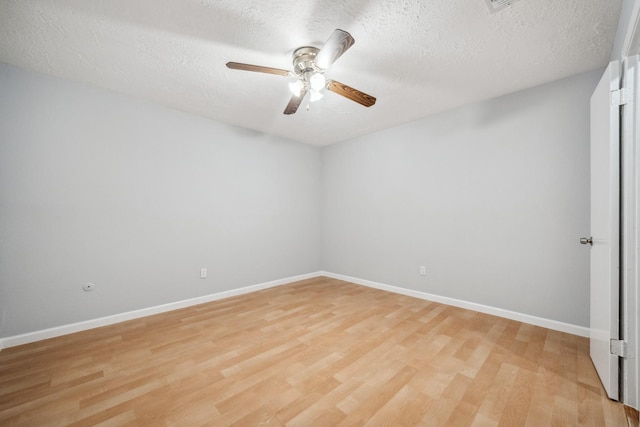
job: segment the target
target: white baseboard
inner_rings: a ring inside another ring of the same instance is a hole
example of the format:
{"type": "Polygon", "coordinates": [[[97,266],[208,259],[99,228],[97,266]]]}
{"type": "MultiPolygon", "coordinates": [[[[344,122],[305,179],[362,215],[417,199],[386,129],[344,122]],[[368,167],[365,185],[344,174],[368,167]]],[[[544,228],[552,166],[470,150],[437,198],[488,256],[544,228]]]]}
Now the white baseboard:
{"type": "Polygon", "coordinates": [[[476,311],[576,335],[586,337],[590,336],[588,328],[493,307],[466,301],[399,287],[329,272],[320,271],[258,284],[190,299],[94,319],[4,338],[0,338],[0,349],[7,348],[64,335],[135,319],[191,306],[253,292],[315,277],[324,276],[378,289],[476,311]]]}
{"type": "Polygon", "coordinates": [[[374,288],[417,298],[449,305],[496,316],[529,324],[584,337],[589,337],[589,328],[525,314],[485,305],[423,292],[380,283],[348,276],[322,271],[320,275],[374,288]]]}
{"type": "Polygon", "coordinates": [[[27,333],[10,337],[0,338],[0,350],[7,348],[64,335],[135,319],[187,307],[274,287],[298,281],[320,276],[320,272],[315,272],[257,284],[231,290],[189,299],[146,308],[99,318],[27,333]]]}

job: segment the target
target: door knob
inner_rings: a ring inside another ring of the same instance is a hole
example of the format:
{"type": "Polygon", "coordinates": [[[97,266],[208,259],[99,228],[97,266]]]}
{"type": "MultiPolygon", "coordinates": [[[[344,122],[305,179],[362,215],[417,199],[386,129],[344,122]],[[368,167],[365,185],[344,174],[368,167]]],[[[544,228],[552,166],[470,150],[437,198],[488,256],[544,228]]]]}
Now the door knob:
{"type": "Polygon", "coordinates": [[[589,238],[580,238],[580,243],[584,245],[589,244],[589,245],[593,245],[593,242],[592,237],[587,237],[589,238]]]}

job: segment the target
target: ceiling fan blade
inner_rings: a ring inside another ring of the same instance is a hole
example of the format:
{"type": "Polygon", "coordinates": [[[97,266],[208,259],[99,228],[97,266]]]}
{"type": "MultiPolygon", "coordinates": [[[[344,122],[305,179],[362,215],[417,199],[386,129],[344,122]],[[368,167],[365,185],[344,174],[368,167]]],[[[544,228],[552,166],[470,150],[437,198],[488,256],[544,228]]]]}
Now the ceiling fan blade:
{"type": "Polygon", "coordinates": [[[232,69],[256,72],[279,75],[284,76],[288,76],[292,73],[286,70],[274,68],[255,65],[233,62],[229,62],[225,65],[229,68],[232,69]]]}
{"type": "Polygon", "coordinates": [[[357,90],[351,87],[339,82],[333,80],[329,80],[326,84],[326,88],[331,91],[345,97],[362,105],[366,107],[370,107],[376,103],[376,98],[372,96],[357,90]]]}
{"type": "Polygon", "coordinates": [[[308,90],[305,88],[306,89],[302,89],[299,96],[293,95],[284,111],[285,116],[286,115],[290,115],[295,113],[299,107],[308,90]]]}
{"type": "Polygon", "coordinates": [[[348,49],[353,45],[355,41],[351,35],[347,32],[339,29],[336,29],[318,53],[314,61],[316,66],[322,70],[326,70],[348,49]]]}

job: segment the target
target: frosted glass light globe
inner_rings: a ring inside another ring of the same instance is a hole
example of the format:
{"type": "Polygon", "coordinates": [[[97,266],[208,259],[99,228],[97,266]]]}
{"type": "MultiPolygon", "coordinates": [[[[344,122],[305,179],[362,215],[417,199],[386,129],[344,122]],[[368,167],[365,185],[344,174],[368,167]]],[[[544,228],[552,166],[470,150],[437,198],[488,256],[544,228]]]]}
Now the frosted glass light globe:
{"type": "Polygon", "coordinates": [[[315,73],[310,77],[309,81],[311,88],[319,92],[325,87],[325,79],[324,75],[319,73],[315,73]]]}

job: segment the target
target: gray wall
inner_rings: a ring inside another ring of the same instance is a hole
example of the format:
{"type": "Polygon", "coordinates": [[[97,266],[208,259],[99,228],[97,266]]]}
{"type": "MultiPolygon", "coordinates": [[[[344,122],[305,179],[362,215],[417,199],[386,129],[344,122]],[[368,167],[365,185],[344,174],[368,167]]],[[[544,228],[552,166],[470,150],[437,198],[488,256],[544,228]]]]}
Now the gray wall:
{"type": "Polygon", "coordinates": [[[588,250],[576,243],[589,230],[589,147],[588,101],[600,70],[427,118],[352,141],[321,149],[254,133],[115,94],[0,64],[0,338],[322,270],[585,326],[588,322],[588,250]],[[87,281],[96,283],[96,290],[86,294],[80,287],[87,281]],[[199,280],[199,268],[209,268],[209,278],[199,280]],[[419,265],[427,265],[427,276],[418,276],[419,265]]]}
{"type": "Polygon", "coordinates": [[[578,239],[589,232],[589,98],[602,71],[598,70],[528,90],[430,117],[348,142],[327,147],[322,153],[322,268],[331,272],[496,307],[582,326],[589,326],[589,249],[578,244],[578,239]],[[418,275],[419,265],[427,266],[427,276],[418,275]]]}
{"type": "Polygon", "coordinates": [[[134,99],[0,64],[0,337],[4,337],[199,296],[319,270],[319,149],[238,129],[134,99]],[[86,294],[80,287],[88,281],[96,284],[95,291],[86,294]],[[209,278],[202,280],[198,277],[201,266],[209,269],[209,278]]]}

